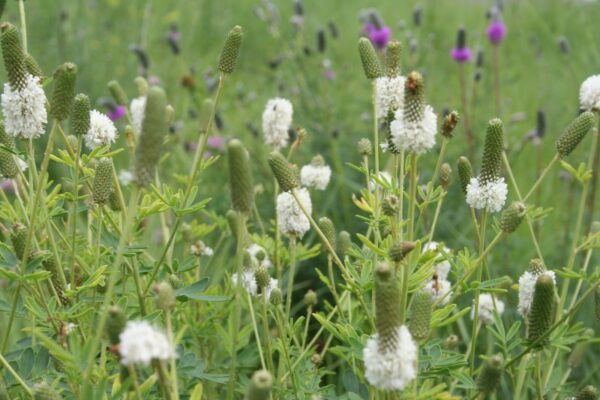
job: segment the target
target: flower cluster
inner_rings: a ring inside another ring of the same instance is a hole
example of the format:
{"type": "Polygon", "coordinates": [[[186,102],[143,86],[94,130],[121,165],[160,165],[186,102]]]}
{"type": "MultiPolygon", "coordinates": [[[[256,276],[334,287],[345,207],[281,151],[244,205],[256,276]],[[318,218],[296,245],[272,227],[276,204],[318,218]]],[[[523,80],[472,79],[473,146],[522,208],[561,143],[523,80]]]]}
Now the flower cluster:
{"type": "MultiPolygon", "coordinates": [[[[487,293],[484,293],[479,295],[478,310],[478,320],[487,325],[493,323],[494,319],[493,314],[494,309],[500,315],[504,313],[505,306],[504,302],[487,293]]],[[[473,319],[475,313],[473,309],[471,313],[471,318],[473,319]]]]}
{"type": "Polygon", "coordinates": [[[508,189],[503,177],[501,177],[485,183],[481,183],[479,178],[471,178],[471,179],[467,187],[467,194],[466,201],[472,208],[479,209],[486,209],[491,212],[497,212],[501,210],[505,203],[507,197],[508,189]]]}
{"type": "MultiPolygon", "coordinates": [[[[277,214],[278,225],[281,232],[286,235],[293,235],[301,238],[310,228],[310,221],[304,213],[292,194],[288,192],[283,192],[278,195],[276,208],[277,214]]],[[[312,204],[309,192],[306,188],[298,188],[296,192],[300,201],[306,210],[308,214],[312,214],[312,204]]]]}
{"type": "Polygon", "coordinates": [[[119,336],[120,340],[118,349],[121,357],[121,364],[128,366],[133,365],[148,366],[150,362],[156,360],[165,361],[175,357],[175,350],[165,334],[146,321],[129,321],[123,331],[119,336]]]}
{"type": "Polygon", "coordinates": [[[556,284],[556,280],[554,271],[525,271],[519,279],[519,300],[518,311],[524,318],[528,317],[533,299],[537,279],[542,275],[546,275],[551,277],[552,281],[556,284]]]}
{"type": "Polygon", "coordinates": [[[262,125],[265,141],[272,149],[278,151],[288,145],[289,137],[288,131],[290,128],[292,122],[293,112],[293,106],[289,100],[281,98],[275,98],[269,100],[262,115],[262,125]]]}
{"type": "Polygon", "coordinates": [[[411,121],[405,118],[403,110],[400,109],[396,111],[394,121],[390,124],[391,136],[391,141],[396,148],[417,154],[421,154],[431,149],[435,144],[435,136],[437,129],[437,117],[430,105],[425,107],[423,118],[416,121],[411,121]]]}
{"type": "Polygon", "coordinates": [[[96,110],[92,110],[90,113],[90,127],[84,138],[86,146],[91,150],[101,146],[105,146],[114,143],[117,137],[117,131],[115,125],[108,116],[96,110]]]}
{"type": "MultiPolygon", "coordinates": [[[[434,272],[432,279],[428,281],[424,289],[425,290],[430,293],[434,302],[441,300],[440,305],[447,305],[451,296],[451,282],[447,280],[451,267],[450,262],[445,259],[445,255],[450,253],[450,249],[443,247],[442,255],[440,254],[435,257],[434,272]]],[[[423,254],[429,251],[438,252],[438,242],[428,242],[423,249],[423,254]]]]}
{"type": "Polygon", "coordinates": [[[132,122],[132,126],[135,134],[137,137],[141,133],[143,120],[144,119],[146,103],[146,96],[142,96],[135,98],[131,101],[130,106],[130,110],[132,122]]]}
{"type": "Polygon", "coordinates": [[[25,139],[34,139],[40,136],[44,133],[47,120],[47,113],[45,104],[46,98],[38,77],[26,74],[22,89],[13,89],[9,83],[4,83],[4,91],[1,97],[2,110],[5,118],[5,130],[8,135],[25,139]]]}
{"type": "Polygon", "coordinates": [[[377,114],[377,118],[382,119],[387,118],[390,112],[395,112],[398,110],[403,110],[404,102],[404,87],[406,78],[402,76],[389,77],[385,76],[384,77],[380,77],[375,80],[375,95],[377,114]]]}

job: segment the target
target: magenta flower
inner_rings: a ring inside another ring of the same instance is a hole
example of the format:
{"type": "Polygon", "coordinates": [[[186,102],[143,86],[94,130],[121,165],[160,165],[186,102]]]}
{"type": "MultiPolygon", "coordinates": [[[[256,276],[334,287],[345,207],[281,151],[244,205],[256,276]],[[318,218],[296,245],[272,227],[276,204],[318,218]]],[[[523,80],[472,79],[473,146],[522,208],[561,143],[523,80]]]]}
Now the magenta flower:
{"type": "Polygon", "coordinates": [[[222,136],[216,135],[214,135],[207,138],[207,146],[210,148],[219,150],[223,150],[225,146],[225,140],[222,136]]]}
{"type": "Polygon", "coordinates": [[[470,49],[466,45],[466,32],[464,27],[460,27],[457,34],[457,39],[456,46],[451,50],[450,54],[454,61],[460,63],[469,62],[472,57],[472,53],[470,49]]]}
{"type": "Polygon", "coordinates": [[[364,30],[375,47],[379,49],[384,49],[387,45],[390,39],[391,35],[391,30],[389,27],[385,26],[378,28],[371,24],[367,24],[364,30]]]}
{"type": "Polygon", "coordinates": [[[0,182],[0,190],[2,190],[7,193],[11,193],[14,192],[14,188],[13,183],[10,179],[5,179],[1,181],[0,182]]]}
{"type": "Polygon", "coordinates": [[[507,32],[507,28],[503,21],[499,19],[496,19],[491,22],[487,29],[487,35],[491,43],[495,46],[499,45],[505,37],[507,32]]]}
{"type": "Polygon", "coordinates": [[[124,105],[117,105],[112,108],[107,112],[107,116],[113,121],[115,121],[125,116],[126,112],[126,109],[124,105]]]}

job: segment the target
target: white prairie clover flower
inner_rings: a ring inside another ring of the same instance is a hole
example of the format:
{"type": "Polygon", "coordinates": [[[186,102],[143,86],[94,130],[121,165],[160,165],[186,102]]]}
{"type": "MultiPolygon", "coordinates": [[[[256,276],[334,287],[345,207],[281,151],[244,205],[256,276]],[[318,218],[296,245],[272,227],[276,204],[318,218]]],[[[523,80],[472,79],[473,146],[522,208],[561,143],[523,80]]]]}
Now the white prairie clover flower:
{"type": "Polygon", "coordinates": [[[451,282],[445,279],[437,277],[437,279],[434,277],[428,282],[424,288],[425,291],[431,294],[433,301],[437,303],[440,299],[441,300],[439,305],[444,305],[448,304],[450,299],[452,295],[451,286],[452,286],[451,282]]]}
{"type": "Polygon", "coordinates": [[[134,180],[134,176],[132,172],[128,170],[120,170],[118,176],[119,180],[122,186],[128,186],[134,180]]]}
{"type": "Polygon", "coordinates": [[[130,106],[130,110],[132,122],[134,133],[137,137],[141,132],[142,128],[142,124],[144,117],[145,113],[146,101],[146,96],[142,96],[135,98],[131,101],[130,106]]]}
{"type": "MultiPolygon", "coordinates": [[[[261,246],[257,244],[251,244],[246,250],[251,257],[253,264],[254,265],[268,269],[272,266],[272,264],[265,249],[261,246]]],[[[244,266],[248,268],[251,266],[244,266]]]]}
{"type": "Polygon", "coordinates": [[[550,276],[555,284],[556,284],[555,274],[554,271],[545,271],[537,273],[530,271],[526,271],[519,279],[519,301],[518,310],[521,315],[525,318],[527,318],[532,304],[535,287],[538,278],[542,275],[546,275],[550,276]]]}
{"type": "Polygon", "coordinates": [[[4,91],[1,97],[1,103],[4,116],[5,130],[8,135],[25,139],[35,139],[44,133],[44,126],[47,121],[47,111],[45,105],[46,98],[43,90],[39,82],[39,78],[26,73],[23,89],[14,90],[9,83],[4,83],[4,91]]]}
{"type": "Polygon", "coordinates": [[[579,94],[580,102],[580,107],[585,110],[596,109],[600,109],[600,75],[594,75],[587,78],[581,85],[579,94]]]}
{"type": "MultiPolygon", "coordinates": [[[[258,284],[256,279],[255,270],[246,270],[241,273],[242,278],[241,283],[242,287],[252,296],[255,297],[260,295],[258,292],[258,284]]],[[[278,280],[273,278],[269,278],[269,282],[264,291],[267,299],[269,299],[273,289],[278,287],[278,280]]],[[[233,287],[237,286],[238,282],[238,274],[234,273],[231,278],[233,287]]]]}
{"type": "Polygon", "coordinates": [[[325,190],[330,180],[332,172],[330,167],[324,164],[324,161],[321,156],[316,156],[311,163],[311,164],[303,166],[300,172],[301,180],[302,185],[309,188],[314,188],[318,190],[325,190]]]}
{"type": "Polygon", "coordinates": [[[385,390],[403,390],[417,375],[416,367],[418,356],[417,346],[412,337],[407,327],[403,325],[397,328],[397,344],[392,351],[383,350],[379,342],[379,335],[376,334],[369,338],[363,352],[365,367],[365,377],[370,384],[378,388],[385,390]]]}
{"type": "Polygon", "coordinates": [[[375,80],[375,95],[377,111],[377,117],[380,119],[386,118],[390,112],[394,112],[397,110],[402,110],[404,103],[404,91],[405,77],[401,76],[394,77],[380,77],[375,80]]]}
{"type": "Polygon", "coordinates": [[[470,207],[477,209],[486,209],[490,212],[497,212],[501,210],[505,203],[507,195],[508,189],[503,177],[500,177],[486,183],[481,183],[479,178],[472,178],[467,186],[467,191],[466,200],[470,207]]]}
{"type": "Polygon", "coordinates": [[[438,277],[445,280],[448,276],[451,266],[450,262],[444,259],[444,254],[449,254],[451,250],[444,246],[443,248],[443,252],[438,252],[438,242],[432,241],[423,246],[423,253],[430,251],[435,253],[439,253],[435,258],[435,263],[433,267],[438,277]]]}
{"type": "MultiPolygon", "coordinates": [[[[283,192],[277,196],[277,204],[276,209],[279,228],[283,234],[294,235],[300,238],[310,229],[310,222],[300,207],[291,193],[287,192],[283,192]]],[[[310,195],[306,188],[298,188],[296,192],[300,201],[308,213],[312,213],[312,205],[310,195]]]]}
{"type": "Polygon", "coordinates": [[[278,151],[288,145],[289,136],[288,131],[292,123],[293,109],[291,102],[289,100],[281,98],[275,98],[269,100],[262,115],[262,126],[266,144],[270,146],[274,150],[278,151]]]}
{"type": "Polygon", "coordinates": [[[404,112],[401,108],[396,112],[394,121],[390,124],[391,138],[392,144],[398,149],[417,154],[421,154],[431,149],[435,144],[435,136],[437,128],[437,117],[431,106],[426,106],[424,112],[422,119],[418,121],[410,121],[405,118],[404,112]]]}
{"type": "Polygon", "coordinates": [[[213,249],[205,244],[202,240],[198,240],[190,246],[190,252],[194,255],[198,257],[203,256],[212,256],[214,253],[213,249]]]}
{"type": "Polygon", "coordinates": [[[90,128],[84,137],[86,146],[91,150],[92,150],[100,146],[108,145],[115,142],[117,135],[117,131],[115,126],[108,116],[96,110],[92,110],[90,113],[90,128]]]}
{"type": "MultiPolygon", "coordinates": [[[[478,314],[478,318],[485,324],[489,324],[493,323],[493,315],[494,305],[499,315],[503,314],[505,307],[504,303],[491,295],[487,293],[484,293],[479,295],[478,314]]],[[[474,309],[471,313],[471,318],[474,319],[474,309]]]]}
{"type": "Polygon", "coordinates": [[[120,340],[119,347],[119,353],[121,357],[121,363],[126,366],[135,365],[148,366],[152,360],[158,360],[165,361],[175,357],[175,350],[165,334],[146,321],[129,321],[123,331],[119,336],[120,340]]]}

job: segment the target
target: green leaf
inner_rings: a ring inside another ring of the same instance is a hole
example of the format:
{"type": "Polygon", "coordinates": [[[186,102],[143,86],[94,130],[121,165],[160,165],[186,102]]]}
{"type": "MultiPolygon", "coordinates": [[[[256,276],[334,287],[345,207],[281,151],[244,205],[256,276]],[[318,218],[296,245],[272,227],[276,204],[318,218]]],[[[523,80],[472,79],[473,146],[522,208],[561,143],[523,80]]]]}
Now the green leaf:
{"type": "Polygon", "coordinates": [[[191,285],[178,289],[175,292],[176,298],[181,301],[186,301],[189,299],[201,301],[216,302],[220,302],[229,300],[229,296],[219,296],[202,294],[208,287],[209,282],[208,278],[204,278],[199,281],[194,283],[191,285]]]}

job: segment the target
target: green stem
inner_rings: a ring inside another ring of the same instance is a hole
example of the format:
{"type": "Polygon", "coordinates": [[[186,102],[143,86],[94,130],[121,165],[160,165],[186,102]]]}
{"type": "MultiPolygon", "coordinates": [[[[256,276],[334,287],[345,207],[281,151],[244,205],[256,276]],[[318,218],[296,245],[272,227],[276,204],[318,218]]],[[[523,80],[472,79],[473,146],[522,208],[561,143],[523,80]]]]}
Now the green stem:
{"type": "MultiPolygon", "coordinates": [[[[473,321],[471,337],[470,350],[467,354],[469,358],[469,367],[470,375],[473,375],[474,369],[478,325],[479,317],[480,285],[478,285],[475,291],[475,295],[473,309],[473,321]]],[[[484,210],[482,214],[480,229],[479,252],[482,264],[484,264],[483,255],[485,240],[485,236],[487,221],[487,210],[484,210]]],[[[477,281],[481,281],[482,273],[483,268],[477,268],[477,281]]]]}
{"type": "MultiPolygon", "coordinates": [[[[172,387],[175,400],[179,400],[178,383],[177,371],[176,366],[176,361],[175,357],[171,357],[170,362],[171,375],[172,387]]],[[[167,333],[168,339],[171,344],[175,346],[173,335],[172,320],[171,309],[165,310],[165,314],[167,333]]]]}
{"type": "Polygon", "coordinates": [[[290,235],[289,238],[290,267],[288,274],[287,286],[286,297],[286,301],[285,314],[288,319],[290,318],[291,306],[293,288],[294,278],[296,270],[296,235],[290,235]]]}
{"type": "Polygon", "coordinates": [[[10,365],[8,362],[0,352],[0,364],[10,372],[18,383],[23,387],[27,394],[33,398],[33,393],[32,391],[25,382],[19,375],[10,365]]]}
{"type": "Polygon", "coordinates": [[[71,223],[72,241],[71,245],[70,282],[72,287],[75,288],[75,265],[77,241],[77,225],[78,203],[79,168],[79,162],[82,143],[82,138],[81,134],[78,138],[76,151],[73,186],[73,195],[74,197],[72,207],[71,223]]]}

